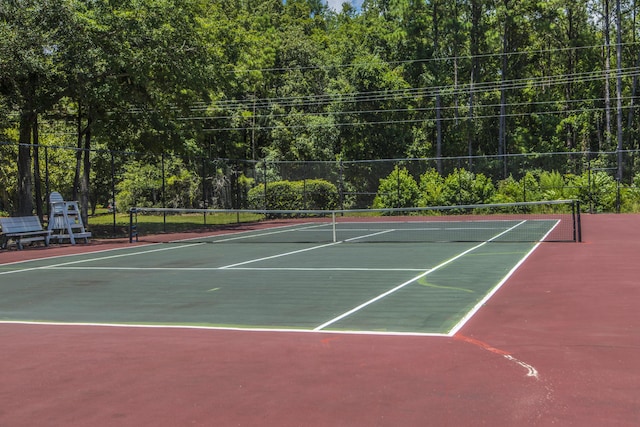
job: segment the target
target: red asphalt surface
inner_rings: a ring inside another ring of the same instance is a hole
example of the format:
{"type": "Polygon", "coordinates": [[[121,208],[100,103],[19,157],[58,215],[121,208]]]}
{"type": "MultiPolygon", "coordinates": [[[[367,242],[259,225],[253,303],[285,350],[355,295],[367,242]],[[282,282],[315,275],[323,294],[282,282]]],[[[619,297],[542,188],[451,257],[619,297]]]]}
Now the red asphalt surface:
{"type": "MultiPolygon", "coordinates": [[[[324,333],[280,333],[158,328],[129,328],[0,324],[0,426],[393,426],[640,426],[640,270],[637,259],[640,249],[640,215],[583,215],[583,244],[543,243],[492,298],[454,338],[347,335],[324,333]]],[[[71,251],[102,250],[115,244],[95,244],[0,252],[0,264],[30,257],[53,256],[71,251]]]]}

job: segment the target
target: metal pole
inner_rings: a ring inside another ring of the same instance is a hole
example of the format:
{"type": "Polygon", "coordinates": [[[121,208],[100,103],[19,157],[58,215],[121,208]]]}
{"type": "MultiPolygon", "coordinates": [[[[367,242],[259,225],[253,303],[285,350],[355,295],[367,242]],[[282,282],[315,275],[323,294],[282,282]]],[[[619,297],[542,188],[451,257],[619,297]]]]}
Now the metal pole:
{"type": "MultiPolygon", "coordinates": [[[[205,159],[206,158],[202,157],[202,191],[203,205],[204,209],[207,209],[206,185],[206,168],[205,159]]],[[[207,216],[206,212],[203,212],[203,224],[207,226],[207,216]]]]}
{"type": "MultiPolygon", "coordinates": [[[[166,209],[165,182],[165,170],[164,151],[161,155],[161,166],[162,188],[162,207],[166,209]]],[[[166,232],[166,211],[164,211],[163,214],[163,231],[166,232]]]]}
{"type": "Polygon", "coordinates": [[[116,213],[117,208],[116,205],[116,201],[115,196],[116,192],[115,187],[115,162],[114,155],[113,151],[110,151],[111,161],[111,194],[111,203],[113,219],[112,226],[112,237],[116,237],[117,228],[116,225],[117,218],[116,213]]]}
{"type": "Polygon", "coordinates": [[[264,187],[264,209],[266,210],[268,209],[267,196],[267,164],[265,160],[263,163],[263,167],[264,187]]]}

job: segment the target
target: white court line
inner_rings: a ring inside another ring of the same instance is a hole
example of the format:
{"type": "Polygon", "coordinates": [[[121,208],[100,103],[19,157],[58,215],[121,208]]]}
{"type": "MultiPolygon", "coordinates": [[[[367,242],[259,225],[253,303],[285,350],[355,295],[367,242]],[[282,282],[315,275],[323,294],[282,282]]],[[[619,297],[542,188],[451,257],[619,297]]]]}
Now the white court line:
{"type": "Polygon", "coordinates": [[[318,267],[235,267],[231,268],[227,267],[93,267],[71,266],[50,266],[49,269],[62,270],[94,270],[117,271],[205,271],[228,270],[253,271],[321,271],[388,271],[409,272],[416,271],[425,272],[424,268],[374,268],[342,267],[316,268],[318,267]]]}
{"type": "Polygon", "coordinates": [[[449,259],[438,265],[382,294],[381,294],[350,310],[314,328],[315,331],[321,330],[351,315],[401,289],[435,271],[445,266],[467,254],[481,247],[507,233],[526,222],[526,219],[507,229],[487,240],[449,259]]]}
{"type": "Polygon", "coordinates": [[[218,326],[179,324],[141,324],[115,323],[67,322],[26,321],[0,320],[0,324],[25,325],[64,326],[80,326],[114,328],[183,329],[208,330],[237,331],[250,333],[251,332],[303,333],[320,334],[365,335],[396,336],[429,337],[446,337],[448,336],[440,333],[418,332],[399,332],[377,331],[318,331],[307,329],[254,327],[249,326],[245,327],[218,326]]]}
{"type": "Polygon", "coordinates": [[[108,256],[86,259],[73,261],[51,265],[16,270],[6,271],[0,271],[0,275],[10,274],[23,272],[49,269],[87,262],[98,261],[117,258],[139,255],[163,251],[170,250],[179,249],[194,246],[190,244],[191,245],[180,246],[176,246],[166,247],[155,249],[132,253],[120,254],[108,256]]]}
{"type": "MultiPolygon", "coordinates": [[[[46,261],[61,258],[66,258],[75,257],[83,255],[95,254],[109,252],[119,251],[131,249],[134,247],[129,246],[127,247],[121,247],[91,251],[86,252],[82,253],[71,253],[67,254],[50,256],[46,257],[29,259],[22,260],[5,263],[0,263],[0,268],[7,266],[19,264],[23,264],[42,261],[46,261]]],[[[161,243],[151,243],[149,244],[142,244],[137,247],[142,247],[157,246],[161,243]]]]}
{"type": "Polygon", "coordinates": [[[341,242],[332,242],[332,243],[321,245],[311,247],[279,254],[274,255],[255,259],[241,262],[240,263],[232,264],[225,266],[219,267],[219,269],[231,269],[235,267],[248,264],[262,261],[286,256],[318,249],[335,245],[339,244],[341,242]]]}
{"type": "Polygon", "coordinates": [[[372,272],[379,271],[402,272],[421,272],[425,271],[424,268],[370,268],[348,267],[323,268],[311,267],[284,267],[280,268],[276,267],[271,268],[267,267],[238,267],[231,270],[245,270],[249,271],[253,270],[260,271],[357,271],[372,272]]]}
{"type": "MultiPolygon", "coordinates": [[[[232,269],[239,266],[271,259],[273,259],[304,252],[319,249],[336,245],[341,243],[344,241],[338,241],[331,243],[320,245],[298,250],[274,255],[255,259],[242,262],[221,267],[218,269],[232,269]]],[[[365,238],[376,235],[391,231],[392,230],[386,230],[382,232],[373,233],[369,235],[360,236],[356,238],[349,239],[348,241],[365,238]]]]}
{"type": "Polygon", "coordinates": [[[506,282],[525,261],[540,245],[547,237],[558,225],[561,222],[558,220],[554,225],[532,248],[507,274],[501,281],[460,320],[448,333],[449,336],[454,336],[475,314],[506,282]]]}
{"type": "MultiPolygon", "coordinates": [[[[503,230],[503,227],[447,227],[443,226],[441,227],[419,227],[388,229],[390,231],[406,232],[409,231],[461,231],[492,230],[503,230]]],[[[370,231],[376,229],[372,227],[364,227],[362,228],[339,228],[339,232],[364,231],[370,231]]],[[[392,225],[390,224],[384,223],[384,225],[392,225]]]]}
{"type": "MultiPolygon", "coordinates": [[[[214,240],[214,243],[234,241],[236,240],[249,239],[257,237],[268,236],[278,234],[294,232],[321,227],[325,227],[331,224],[325,223],[313,223],[315,224],[302,227],[299,226],[305,224],[298,224],[295,226],[290,225],[279,227],[278,228],[290,227],[286,229],[279,229],[276,231],[272,231],[253,234],[244,234],[247,233],[255,232],[255,230],[251,230],[246,232],[221,234],[217,235],[210,235],[206,237],[216,237],[233,236],[225,239],[214,240]],[[236,235],[241,234],[243,235],[236,235]]],[[[190,240],[202,239],[200,238],[177,240],[171,242],[180,242],[190,240]]]]}
{"type": "Polygon", "coordinates": [[[397,231],[393,229],[387,229],[382,231],[366,235],[360,236],[355,237],[344,240],[345,242],[349,242],[370,237],[387,233],[395,231],[397,231]]]}

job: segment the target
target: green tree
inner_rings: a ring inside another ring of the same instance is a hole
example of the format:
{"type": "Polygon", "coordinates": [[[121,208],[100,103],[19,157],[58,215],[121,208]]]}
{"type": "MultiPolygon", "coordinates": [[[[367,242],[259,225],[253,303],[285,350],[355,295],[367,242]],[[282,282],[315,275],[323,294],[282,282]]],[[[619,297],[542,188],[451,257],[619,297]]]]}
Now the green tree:
{"type": "MultiPolygon", "coordinates": [[[[16,112],[19,118],[19,144],[17,162],[18,181],[16,214],[21,215],[31,215],[33,210],[32,144],[38,144],[38,116],[50,110],[64,95],[66,88],[65,59],[65,47],[71,43],[64,29],[72,19],[73,14],[68,2],[43,2],[34,0],[6,1],[0,5],[0,92],[8,106],[16,112]]],[[[42,206],[39,200],[35,207],[42,206]]]]}

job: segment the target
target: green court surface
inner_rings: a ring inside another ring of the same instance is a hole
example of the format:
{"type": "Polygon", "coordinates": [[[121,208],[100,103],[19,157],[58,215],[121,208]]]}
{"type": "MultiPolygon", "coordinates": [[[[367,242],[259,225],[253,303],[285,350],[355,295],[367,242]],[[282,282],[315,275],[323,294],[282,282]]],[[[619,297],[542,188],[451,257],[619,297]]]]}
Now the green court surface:
{"type": "Polygon", "coordinates": [[[283,330],[338,331],[367,333],[452,334],[498,288],[509,274],[535,247],[536,243],[516,242],[495,242],[490,240],[485,242],[323,243],[267,243],[245,244],[221,243],[186,243],[134,245],[122,249],[11,264],[0,265],[0,321],[210,327],[283,330]]]}

